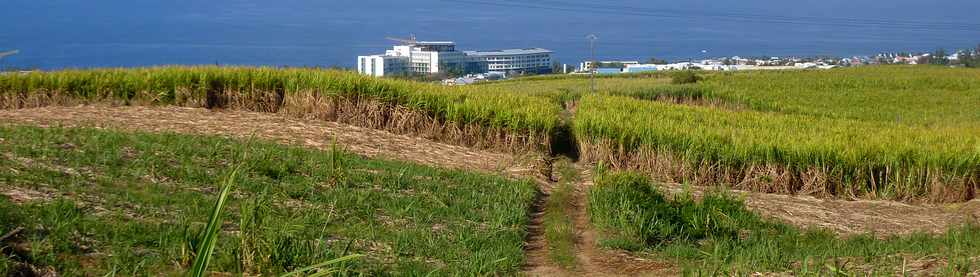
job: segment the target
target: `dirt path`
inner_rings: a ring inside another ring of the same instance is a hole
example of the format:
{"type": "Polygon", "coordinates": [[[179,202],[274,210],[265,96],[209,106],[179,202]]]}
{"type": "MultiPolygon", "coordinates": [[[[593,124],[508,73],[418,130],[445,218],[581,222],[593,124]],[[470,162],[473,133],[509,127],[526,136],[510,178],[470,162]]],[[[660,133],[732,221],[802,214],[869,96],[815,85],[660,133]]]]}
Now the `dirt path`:
{"type": "MultiPolygon", "coordinates": [[[[531,235],[528,240],[527,254],[528,260],[524,274],[530,276],[670,276],[679,275],[679,269],[669,263],[664,261],[640,257],[621,251],[602,249],[598,247],[596,233],[591,226],[587,210],[587,192],[593,184],[591,172],[587,166],[576,165],[576,169],[579,174],[579,181],[574,184],[574,206],[572,210],[563,211],[574,217],[574,228],[576,232],[576,269],[565,269],[558,266],[551,260],[547,241],[544,234],[541,218],[545,211],[539,210],[532,214],[531,235]]],[[[554,181],[541,184],[545,195],[540,202],[546,202],[551,191],[557,185],[554,181]]]]}
{"type": "Polygon", "coordinates": [[[214,111],[205,109],[176,107],[100,106],[53,107],[13,110],[0,110],[0,124],[25,124],[43,126],[61,126],[72,127],[79,126],[153,132],[174,132],[242,138],[255,137],[283,143],[321,149],[331,149],[334,140],[348,151],[364,156],[416,162],[422,164],[446,168],[466,169],[492,173],[505,172],[512,176],[528,174],[531,168],[518,161],[511,155],[491,152],[435,142],[425,139],[324,121],[295,119],[276,114],[236,111],[214,111]]]}
{"type": "Polygon", "coordinates": [[[555,184],[552,180],[543,180],[543,178],[538,182],[541,193],[535,203],[529,215],[530,217],[528,228],[528,234],[525,243],[526,262],[522,273],[528,276],[566,276],[570,273],[556,265],[551,261],[549,248],[545,233],[543,221],[545,204],[548,200],[555,184]]]}
{"type": "Polygon", "coordinates": [[[588,200],[587,195],[590,188],[594,185],[591,170],[585,165],[576,165],[581,180],[576,184],[576,210],[572,211],[575,217],[575,226],[579,233],[579,248],[578,259],[583,268],[584,273],[590,276],[672,276],[680,274],[679,269],[669,262],[641,257],[624,252],[598,248],[596,231],[592,228],[587,211],[588,200]]]}

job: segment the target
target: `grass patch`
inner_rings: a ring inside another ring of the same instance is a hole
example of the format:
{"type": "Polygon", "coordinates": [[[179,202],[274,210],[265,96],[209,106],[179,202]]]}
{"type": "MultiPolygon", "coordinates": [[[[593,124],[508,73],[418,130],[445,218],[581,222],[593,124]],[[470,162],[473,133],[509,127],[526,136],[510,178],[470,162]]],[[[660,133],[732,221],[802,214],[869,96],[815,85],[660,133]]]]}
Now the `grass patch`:
{"type": "Polygon", "coordinates": [[[753,272],[792,272],[798,274],[864,274],[868,273],[891,274],[898,272],[910,261],[928,259],[943,260],[946,264],[933,269],[938,273],[961,276],[980,268],[980,259],[970,259],[980,256],[980,226],[952,226],[947,233],[939,235],[919,234],[878,238],[870,234],[841,238],[829,232],[815,229],[804,230],[785,224],[766,220],[747,210],[742,201],[721,192],[708,192],[698,200],[686,194],[669,198],[645,177],[634,173],[618,173],[600,174],[589,194],[590,219],[600,232],[600,244],[607,247],[651,253],[675,260],[683,266],[687,274],[708,275],[747,274],[753,272]]]}
{"type": "MultiPolygon", "coordinates": [[[[226,203],[224,216],[208,270],[216,272],[260,274],[282,274],[351,254],[364,254],[362,258],[335,266],[351,274],[382,275],[456,275],[515,274],[522,263],[527,211],[535,195],[535,184],[455,170],[444,170],[400,162],[367,159],[340,151],[317,151],[262,142],[244,142],[222,138],[167,134],[127,133],[88,129],[0,127],[0,189],[51,192],[52,199],[36,199],[19,204],[0,198],[0,231],[24,226],[13,245],[27,245],[20,260],[65,273],[138,275],[150,272],[161,274],[180,274],[189,268],[220,189],[219,182],[236,164],[244,165],[226,203]]],[[[12,263],[0,258],[0,270],[12,263]]]]}
{"type": "Polygon", "coordinates": [[[573,269],[577,266],[576,255],[576,240],[577,232],[574,225],[575,196],[574,185],[579,179],[570,161],[565,157],[555,162],[554,166],[560,175],[558,183],[551,193],[544,207],[543,224],[545,231],[545,235],[549,248],[549,253],[553,262],[566,269],[573,269]]]}

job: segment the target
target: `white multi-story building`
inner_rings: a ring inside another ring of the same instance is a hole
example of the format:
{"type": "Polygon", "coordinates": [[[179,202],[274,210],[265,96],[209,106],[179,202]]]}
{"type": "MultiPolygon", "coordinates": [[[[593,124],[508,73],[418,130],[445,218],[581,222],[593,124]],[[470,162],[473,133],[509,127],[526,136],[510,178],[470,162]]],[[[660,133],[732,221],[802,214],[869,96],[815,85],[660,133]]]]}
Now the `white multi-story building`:
{"type": "Polygon", "coordinates": [[[541,48],[528,48],[524,49],[510,49],[486,51],[466,51],[466,54],[475,60],[486,64],[487,70],[493,72],[531,72],[538,73],[549,72],[552,66],[551,59],[552,51],[541,48]]]}
{"type": "Polygon", "coordinates": [[[357,67],[359,73],[374,76],[383,76],[413,74],[427,74],[450,73],[462,74],[471,73],[481,73],[489,71],[514,72],[526,72],[543,73],[551,70],[551,50],[538,48],[498,50],[490,51],[457,51],[455,43],[447,41],[409,41],[407,45],[397,45],[383,54],[366,56],[358,56],[357,67]]]}
{"type": "Polygon", "coordinates": [[[411,44],[395,46],[382,55],[358,56],[358,71],[365,75],[379,76],[394,75],[411,73],[418,74],[433,74],[457,70],[464,71],[470,62],[465,53],[455,50],[455,42],[433,42],[422,41],[411,44]],[[381,63],[384,67],[377,67],[381,63]]]}
{"type": "Polygon", "coordinates": [[[408,57],[381,55],[372,55],[368,56],[358,56],[358,72],[366,75],[377,76],[406,75],[408,72],[408,65],[410,61],[408,57]]]}

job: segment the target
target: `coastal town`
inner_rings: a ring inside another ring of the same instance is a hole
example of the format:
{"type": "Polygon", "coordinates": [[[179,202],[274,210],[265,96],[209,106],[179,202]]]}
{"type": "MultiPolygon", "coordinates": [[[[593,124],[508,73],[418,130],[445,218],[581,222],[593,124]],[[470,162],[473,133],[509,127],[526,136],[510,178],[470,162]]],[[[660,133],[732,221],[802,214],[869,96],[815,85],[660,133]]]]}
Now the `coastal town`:
{"type": "Polygon", "coordinates": [[[428,76],[441,76],[444,85],[462,85],[491,80],[505,79],[513,76],[543,74],[619,74],[677,70],[733,71],[758,70],[829,69],[844,67],[885,64],[932,64],[954,66],[971,66],[980,54],[980,45],[975,49],[954,51],[950,54],[941,49],[934,52],[897,52],[881,53],[871,56],[834,57],[826,56],[791,56],[743,57],[739,56],[708,58],[697,60],[692,59],[671,62],[654,58],[643,60],[586,60],[574,65],[560,63],[552,58],[554,51],[542,48],[526,48],[468,51],[457,50],[455,41],[419,41],[413,36],[409,39],[387,38],[398,43],[383,54],[357,56],[357,71],[362,74],[379,77],[428,76]]]}

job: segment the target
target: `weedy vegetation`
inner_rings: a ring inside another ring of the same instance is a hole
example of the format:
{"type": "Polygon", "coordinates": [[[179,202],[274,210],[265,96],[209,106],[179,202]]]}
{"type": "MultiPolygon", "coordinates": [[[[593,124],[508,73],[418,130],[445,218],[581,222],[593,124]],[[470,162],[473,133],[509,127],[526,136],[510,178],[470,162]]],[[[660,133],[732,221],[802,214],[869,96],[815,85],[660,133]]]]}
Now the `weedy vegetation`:
{"type": "Polygon", "coordinates": [[[685,275],[744,275],[756,272],[777,272],[808,276],[881,274],[886,275],[903,274],[910,262],[926,260],[943,265],[933,273],[963,276],[980,268],[980,254],[980,225],[952,226],[945,235],[919,234],[879,238],[871,234],[840,238],[832,233],[816,229],[801,229],[788,225],[766,220],[746,209],[742,201],[720,191],[711,191],[697,198],[687,194],[668,196],[645,176],[627,172],[611,172],[597,176],[595,185],[589,192],[589,213],[593,224],[600,232],[600,244],[607,247],[647,253],[677,261],[684,269],[685,275]]]}
{"type": "Polygon", "coordinates": [[[21,232],[2,240],[0,269],[8,273],[26,269],[83,275],[175,275],[191,271],[204,254],[210,257],[206,272],[274,275],[334,273],[345,275],[462,275],[515,274],[523,262],[523,240],[526,234],[527,213],[537,191],[531,182],[390,161],[363,158],[341,151],[317,151],[262,142],[245,142],[221,138],[168,134],[128,133],[81,128],[66,129],[7,126],[0,128],[0,192],[20,197],[0,197],[0,233],[22,228],[21,232]],[[227,178],[240,165],[236,179],[227,178]],[[364,255],[356,259],[343,259],[352,255],[364,255]],[[213,248],[211,255],[202,250],[213,248]]]}
{"type": "MultiPolygon", "coordinates": [[[[239,166],[232,170],[229,174],[222,182],[222,188],[214,207],[211,212],[208,222],[201,234],[198,250],[194,253],[195,257],[188,275],[196,277],[208,276],[207,268],[212,254],[217,243],[218,231],[223,223],[223,210],[241,167],[239,166]]],[[[280,276],[282,277],[298,275],[321,276],[337,273],[346,272],[341,269],[329,268],[332,265],[361,257],[362,255],[355,254],[342,257],[298,269],[280,276]]]]}
{"type": "Polygon", "coordinates": [[[577,267],[576,253],[578,250],[576,246],[577,236],[577,231],[574,224],[574,214],[576,207],[575,183],[580,179],[570,160],[566,158],[562,158],[554,162],[554,166],[558,174],[558,182],[551,192],[545,204],[542,224],[545,230],[545,237],[548,245],[550,257],[553,262],[563,268],[572,270],[577,267]]]}

